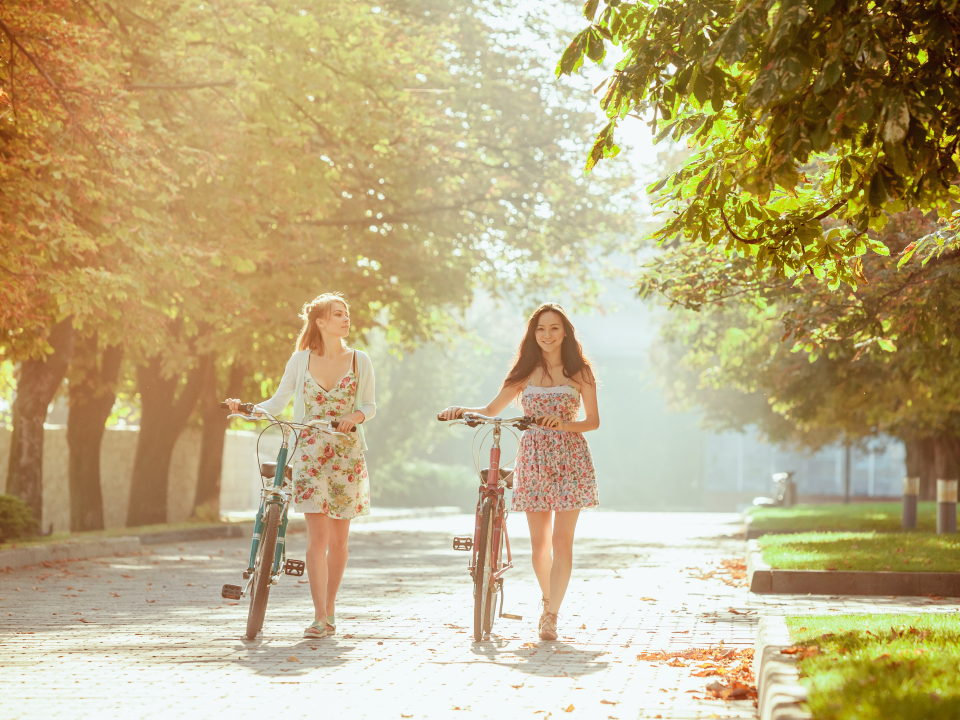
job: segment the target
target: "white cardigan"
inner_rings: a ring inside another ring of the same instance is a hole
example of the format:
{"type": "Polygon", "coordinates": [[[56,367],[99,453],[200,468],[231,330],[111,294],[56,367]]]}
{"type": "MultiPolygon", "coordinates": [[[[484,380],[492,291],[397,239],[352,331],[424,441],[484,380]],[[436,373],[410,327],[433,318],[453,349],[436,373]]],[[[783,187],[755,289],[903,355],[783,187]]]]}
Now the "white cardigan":
{"type": "MultiPolygon", "coordinates": [[[[294,422],[302,423],[305,415],[305,407],[303,388],[308,370],[310,349],[294,352],[286,366],[282,379],[274,396],[256,406],[274,416],[279,416],[289,403],[291,396],[294,400],[294,422]]],[[[358,410],[363,413],[366,422],[373,418],[376,412],[375,395],[375,379],[372,362],[364,352],[356,350],[358,385],[355,397],[354,411],[358,410]]],[[[357,424],[357,430],[362,450],[367,450],[363,424],[357,424]]]]}

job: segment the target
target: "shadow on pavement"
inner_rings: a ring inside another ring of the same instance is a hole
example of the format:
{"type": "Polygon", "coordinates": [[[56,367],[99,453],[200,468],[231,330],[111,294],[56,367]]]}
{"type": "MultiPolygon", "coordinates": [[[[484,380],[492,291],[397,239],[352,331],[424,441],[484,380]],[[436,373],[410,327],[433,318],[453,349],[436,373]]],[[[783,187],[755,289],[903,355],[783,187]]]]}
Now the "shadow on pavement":
{"type": "Polygon", "coordinates": [[[599,660],[607,652],[596,650],[584,650],[562,642],[527,643],[528,647],[522,647],[510,650],[506,649],[507,641],[494,635],[491,640],[473,644],[472,653],[480,660],[485,660],[497,666],[513,669],[532,675],[578,677],[592,674],[605,670],[609,667],[609,662],[599,660]]]}

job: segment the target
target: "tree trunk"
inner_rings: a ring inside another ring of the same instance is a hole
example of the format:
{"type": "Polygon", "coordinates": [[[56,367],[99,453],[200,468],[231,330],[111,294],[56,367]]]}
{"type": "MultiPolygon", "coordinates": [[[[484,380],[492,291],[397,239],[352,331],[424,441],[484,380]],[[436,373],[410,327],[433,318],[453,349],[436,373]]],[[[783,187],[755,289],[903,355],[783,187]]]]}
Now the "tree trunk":
{"type": "Polygon", "coordinates": [[[141,422],[134,464],[127,518],[127,526],[132,527],[166,522],[169,469],[174,446],[196,405],[202,382],[202,362],[188,372],[186,382],[177,397],[180,374],[164,378],[161,358],[155,355],[144,365],[137,368],[138,386],[141,398],[141,422]]]}
{"type": "Polygon", "coordinates": [[[905,462],[907,477],[920,477],[920,490],[918,499],[922,501],[936,500],[936,480],[934,468],[934,450],[936,442],[935,436],[911,435],[904,439],[906,454],[905,462]]]}
{"type": "Polygon", "coordinates": [[[960,437],[948,434],[936,435],[933,456],[933,470],[934,480],[942,479],[949,480],[955,480],[960,479],[960,437]]]}
{"type": "Polygon", "coordinates": [[[8,466],[7,493],[21,498],[30,508],[42,530],[42,496],[44,423],[49,405],[62,382],[70,363],[74,334],[71,316],[51,327],[48,340],[54,352],[41,360],[26,360],[21,363],[17,387],[17,395],[13,408],[13,426],[8,466]]]}
{"type": "Polygon", "coordinates": [[[123,354],[123,346],[111,345],[104,350],[102,358],[98,357],[98,337],[96,333],[78,340],[70,370],[69,399],[70,407],[67,428],[67,439],[69,450],[69,484],[71,515],[71,532],[103,529],[103,502],[102,498],[100,456],[106,421],[109,417],[116,399],[116,382],[118,378],[123,354]]]}
{"type": "Polygon", "coordinates": [[[228,397],[239,397],[246,371],[245,367],[236,363],[231,365],[226,391],[222,396],[218,393],[216,364],[212,357],[206,363],[204,375],[204,383],[200,398],[202,418],[202,433],[197,485],[193,513],[195,517],[206,519],[218,519],[220,512],[220,492],[222,472],[222,464],[225,435],[229,422],[227,418],[228,412],[220,407],[221,401],[228,397]]]}

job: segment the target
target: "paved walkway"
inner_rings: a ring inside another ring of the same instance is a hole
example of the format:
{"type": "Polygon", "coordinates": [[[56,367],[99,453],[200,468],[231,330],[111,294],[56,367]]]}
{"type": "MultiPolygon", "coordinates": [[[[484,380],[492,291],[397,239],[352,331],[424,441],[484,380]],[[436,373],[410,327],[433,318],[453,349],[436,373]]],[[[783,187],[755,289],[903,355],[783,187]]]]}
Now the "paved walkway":
{"type": "MultiPolygon", "coordinates": [[[[469,632],[472,604],[466,554],[451,550],[452,535],[471,533],[472,516],[406,520],[356,526],[351,539],[352,554],[338,608],[339,636],[317,641],[299,637],[312,614],[307,583],[287,576],[273,592],[262,639],[251,643],[241,640],[247,607],[219,599],[220,586],[237,578],[245,563],[247,542],[236,540],[153,547],[150,555],[76,562],[0,574],[0,718],[171,717],[175,716],[393,718],[659,718],[677,720],[756,717],[751,701],[693,700],[710,680],[690,677],[689,670],[636,661],[638,652],[708,646],[723,641],[727,647],[746,648],[753,643],[758,614],[954,610],[958,606],[921,599],[794,597],[751,597],[744,588],[692,577],[743,551],[734,515],[588,512],[581,519],[573,579],[561,615],[561,641],[543,644],[536,638],[537,599],[523,516],[509,519],[518,568],[506,576],[506,611],[524,616],[522,621],[498,620],[492,641],[475,644],[469,632]]],[[[290,537],[291,557],[303,557],[304,535],[290,537]]]]}

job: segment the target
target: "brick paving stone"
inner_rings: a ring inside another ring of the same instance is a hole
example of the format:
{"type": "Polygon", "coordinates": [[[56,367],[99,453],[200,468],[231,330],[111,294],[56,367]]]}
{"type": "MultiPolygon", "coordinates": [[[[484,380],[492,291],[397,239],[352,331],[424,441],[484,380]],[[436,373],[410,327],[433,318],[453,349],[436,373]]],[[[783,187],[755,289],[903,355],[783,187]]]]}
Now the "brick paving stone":
{"type": "MultiPolygon", "coordinates": [[[[471,532],[472,516],[404,520],[356,526],[351,536],[351,558],[338,606],[338,636],[319,640],[302,640],[301,630],[312,618],[308,585],[288,576],[272,592],[263,636],[253,643],[242,640],[247,606],[220,599],[220,585],[237,581],[249,548],[243,539],[154,546],[145,555],[53,564],[0,574],[0,718],[81,717],[165,718],[182,716],[289,717],[409,718],[592,718],[688,720],[756,717],[752,703],[695,700],[689,690],[702,691],[708,680],[689,677],[689,670],[637,662],[638,652],[713,646],[752,647],[759,614],[957,611],[953,600],[787,596],[751,596],[745,588],[691,577],[727,558],[742,556],[745,543],[734,538],[739,518],[732,514],[597,512],[584,512],[579,527],[573,578],[561,614],[559,642],[541,643],[534,632],[539,595],[530,565],[524,518],[514,515],[509,522],[517,567],[506,576],[506,612],[523,615],[523,621],[498,620],[489,642],[473,643],[471,586],[466,570],[467,554],[451,550],[452,535],[471,532]]],[[[289,537],[290,557],[303,558],[304,535],[289,537]]]]}

